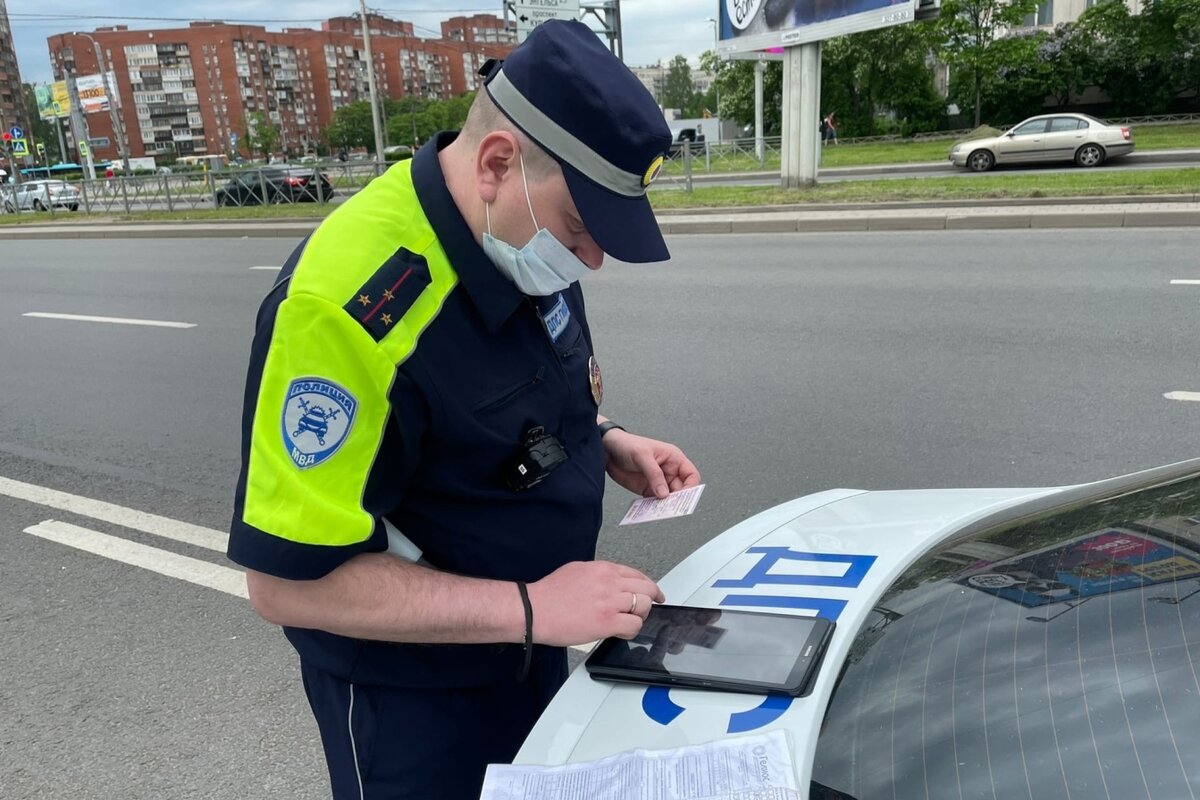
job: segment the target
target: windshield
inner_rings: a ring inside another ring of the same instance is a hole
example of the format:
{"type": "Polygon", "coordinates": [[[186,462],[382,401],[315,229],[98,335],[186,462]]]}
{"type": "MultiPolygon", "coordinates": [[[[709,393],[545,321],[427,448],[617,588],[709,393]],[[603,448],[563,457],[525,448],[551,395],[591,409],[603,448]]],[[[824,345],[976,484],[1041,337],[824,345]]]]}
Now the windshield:
{"type": "Polygon", "coordinates": [[[1035,522],[988,531],[937,551],[917,562],[889,589],[854,642],[818,741],[813,781],[835,792],[817,796],[858,798],[1002,798],[1147,800],[1194,798],[1200,790],[1200,766],[1195,743],[1200,731],[1200,477],[1055,513],[1035,522]]]}

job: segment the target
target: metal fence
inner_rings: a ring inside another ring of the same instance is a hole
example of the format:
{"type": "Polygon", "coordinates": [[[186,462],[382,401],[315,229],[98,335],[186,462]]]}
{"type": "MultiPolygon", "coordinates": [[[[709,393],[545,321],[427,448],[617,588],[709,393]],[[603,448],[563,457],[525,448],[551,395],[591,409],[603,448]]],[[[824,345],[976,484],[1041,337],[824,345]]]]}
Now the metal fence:
{"type": "Polygon", "coordinates": [[[334,162],[316,164],[257,166],[212,172],[183,172],[63,181],[59,179],[27,179],[20,185],[8,184],[0,188],[0,208],[6,213],[45,212],[52,216],[79,214],[109,216],[159,211],[170,212],[278,205],[340,203],[360,190],[393,164],[368,161],[334,162]],[[51,193],[44,186],[47,181],[56,185],[66,184],[70,190],[51,193]]]}

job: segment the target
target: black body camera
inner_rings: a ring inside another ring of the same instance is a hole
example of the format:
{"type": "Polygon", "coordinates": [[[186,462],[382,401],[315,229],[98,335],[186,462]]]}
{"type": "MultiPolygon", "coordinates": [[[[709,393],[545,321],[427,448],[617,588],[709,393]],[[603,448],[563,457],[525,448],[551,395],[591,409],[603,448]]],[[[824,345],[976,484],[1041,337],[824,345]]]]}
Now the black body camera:
{"type": "Polygon", "coordinates": [[[568,460],[568,455],[562,443],[554,436],[546,433],[543,427],[535,426],[525,432],[522,444],[512,458],[504,467],[504,479],[508,486],[515,492],[525,491],[534,487],[547,478],[550,473],[568,460]]]}

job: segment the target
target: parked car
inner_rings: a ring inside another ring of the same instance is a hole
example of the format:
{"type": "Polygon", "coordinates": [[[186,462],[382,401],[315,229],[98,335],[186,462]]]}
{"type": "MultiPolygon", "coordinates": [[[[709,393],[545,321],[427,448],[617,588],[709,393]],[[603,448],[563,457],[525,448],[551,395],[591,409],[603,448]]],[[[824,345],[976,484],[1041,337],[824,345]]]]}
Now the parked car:
{"type": "Polygon", "coordinates": [[[33,180],[9,187],[4,199],[4,208],[9,213],[22,210],[45,211],[55,207],[77,211],[81,202],[81,194],[75,186],[60,180],[33,180]]]}
{"type": "MultiPolygon", "coordinates": [[[[1195,758],[1200,713],[1200,459],[1110,480],[1071,487],[889,491],[830,490],[797,499],[748,519],[704,544],[658,582],[671,604],[821,617],[837,622],[810,693],[803,697],[670,689],[599,681],[578,668],[549,704],[514,763],[552,765],[598,759],[638,748],[668,748],[775,730],[787,732],[795,774],[764,776],[773,787],[790,777],[800,798],[811,800],[926,800],[930,798],[1132,798],[1174,800],[1200,794],[1200,759],[1195,758]]],[[[760,641],[741,668],[708,654],[704,640],[658,654],[663,667],[674,672],[702,669],[767,676],[793,663],[800,641],[760,641]]],[[[707,622],[720,636],[720,618],[707,622]]],[[[737,764],[743,778],[754,768],[737,764]]]]}
{"type": "Polygon", "coordinates": [[[289,203],[326,201],[333,197],[335,193],[328,176],[313,169],[278,166],[268,166],[238,173],[223,187],[216,191],[217,206],[247,206],[268,203],[289,203]]]}
{"type": "Polygon", "coordinates": [[[1082,167],[1096,167],[1110,158],[1130,154],[1134,149],[1133,131],[1127,126],[1116,126],[1083,114],[1054,114],[1034,117],[1024,121],[998,137],[978,139],[956,144],[950,152],[949,159],[955,166],[966,167],[975,172],[987,171],[997,164],[1021,164],[1051,162],[1073,162],[1082,167]]]}

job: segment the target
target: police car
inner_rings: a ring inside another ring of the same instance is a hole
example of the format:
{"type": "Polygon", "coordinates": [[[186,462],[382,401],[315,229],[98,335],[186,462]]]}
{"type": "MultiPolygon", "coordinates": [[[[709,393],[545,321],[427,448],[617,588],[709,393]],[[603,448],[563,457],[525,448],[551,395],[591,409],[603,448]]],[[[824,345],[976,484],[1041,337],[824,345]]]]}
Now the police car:
{"type": "Polygon", "coordinates": [[[1054,488],[820,492],[768,510],[717,536],[659,582],[671,603],[827,617],[837,624],[811,695],[796,698],[660,688],[600,682],[578,668],[550,705],[518,754],[516,763],[552,765],[591,760],[636,748],[662,749],[781,728],[788,733],[801,794],[815,800],[897,798],[1196,798],[1200,787],[1200,459],[1093,484],[1054,488]]]}

